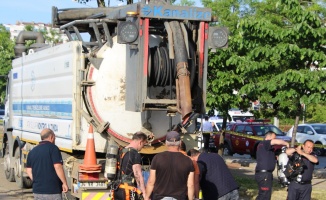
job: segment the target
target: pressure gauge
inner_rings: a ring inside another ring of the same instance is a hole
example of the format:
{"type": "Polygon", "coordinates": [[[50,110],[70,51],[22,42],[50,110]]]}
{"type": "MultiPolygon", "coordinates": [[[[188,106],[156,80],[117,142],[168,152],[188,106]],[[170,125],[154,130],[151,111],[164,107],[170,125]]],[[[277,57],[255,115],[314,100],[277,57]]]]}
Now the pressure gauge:
{"type": "Polygon", "coordinates": [[[135,23],[128,21],[126,22],[120,22],[118,29],[118,36],[120,37],[120,41],[123,43],[131,43],[135,41],[138,37],[138,29],[135,23]]]}
{"type": "Polygon", "coordinates": [[[211,34],[211,42],[212,42],[214,47],[216,48],[220,48],[226,46],[228,42],[228,34],[225,29],[219,28],[215,29],[211,34]]]}

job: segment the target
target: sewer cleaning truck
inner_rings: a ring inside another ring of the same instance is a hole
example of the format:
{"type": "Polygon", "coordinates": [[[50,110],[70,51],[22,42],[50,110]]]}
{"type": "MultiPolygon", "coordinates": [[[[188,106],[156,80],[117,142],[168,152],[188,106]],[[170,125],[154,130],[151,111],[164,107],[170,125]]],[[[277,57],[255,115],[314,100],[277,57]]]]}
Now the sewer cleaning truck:
{"type": "Polygon", "coordinates": [[[52,25],[63,31],[70,40],[66,43],[51,45],[46,44],[43,35],[38,32],[21,32],[16,39],[15,54],[16,58],[12,61],[12,68],[8,76],[7,91],[5,102],[4,133],[1,150],[4,157],[4,169],[7,181],[16,181],[19,187],[31,187],[32,183],[25,171],[28,152],[39,143],[41,129],[51,128],[56,136],[56,144],[62,152],[66,174],[72,196],[79,198],[91,193],[105,194],[111,181],[102,171],[108,164],[107,155],[114,146],[126,146],[135,132],[142,131],[148,136],[149,145],[142,149],[141,154],[154,154],[164,151],[164,142],[167,131],[175,130],[185,134],[197,113],[205,113],[206,95],[207,60],[209,49],[224,48],[227,44],[227,31],[223,28],[209,26],[213,18],[211,8],[175,6],[163,1],[147,1],[143,0],[138,3],[115,7],[62,9],[52,7],[52,25]],[[101,172],[88,173],[81,172],[79,167],[83,162],[90,125],[93,129],[95,148],[98,163],[103,165],[101,172]],[[26,47],[26,40],[36,40],[32,46],[26,47]],[[86,42],[85,34],[89,36],[86,42]]]}

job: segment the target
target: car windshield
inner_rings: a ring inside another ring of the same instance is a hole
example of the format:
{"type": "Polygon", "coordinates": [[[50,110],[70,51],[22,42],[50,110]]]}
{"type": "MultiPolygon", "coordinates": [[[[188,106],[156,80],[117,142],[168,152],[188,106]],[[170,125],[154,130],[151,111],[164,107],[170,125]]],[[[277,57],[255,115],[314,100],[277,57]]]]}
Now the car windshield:
{"type": "Polygon", "coordinates": [[[326,124],[322,125],[312,125],[312,128],[319,134],[326,134],[326,124]]]}
{"type": "Polygon", "coordinates": [[[253,126],[253,127],[255,131],[258,136],[265,136],[266,132],[270,131],[275,132],[277,136],[282,136],[284,135],[282,131],[275,126],[273,125],[257,125],[253,126]]]}

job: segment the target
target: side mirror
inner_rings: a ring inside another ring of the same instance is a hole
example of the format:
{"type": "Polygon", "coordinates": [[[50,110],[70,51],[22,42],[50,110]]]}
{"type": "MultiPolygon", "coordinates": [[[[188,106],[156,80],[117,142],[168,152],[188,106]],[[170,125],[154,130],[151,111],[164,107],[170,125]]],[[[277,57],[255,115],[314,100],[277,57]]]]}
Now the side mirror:
{"type": "Polygon", "coordinates": [[[313,132],[311,131],[307,131],[307,134],[312,135],[313,135],[313,132]]]}

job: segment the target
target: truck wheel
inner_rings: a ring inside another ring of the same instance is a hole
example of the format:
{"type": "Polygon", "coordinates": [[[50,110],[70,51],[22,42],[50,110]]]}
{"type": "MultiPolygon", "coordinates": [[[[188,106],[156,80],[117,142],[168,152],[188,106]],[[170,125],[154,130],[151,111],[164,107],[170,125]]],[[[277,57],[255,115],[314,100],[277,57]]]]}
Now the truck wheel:
{"type": "Polygon", "coordinates": [[[15,180],[17,184],[20,188],[31,188],[32,186],[32,181],[29,177],[25,177],[23,176],[24,172],[22,170],[21,160],[20,156],[21,156],[20,148],[18,146],[15,151],[15,163],[14,172],[15,180]]]}
{"type": "Polygon", "coordinates": [[[228,143],[225,143],[224,146],[223,151],[223,155],[226,156],[232,156],[233,154],[233,152],[232,152],[230,147],[228,143]]]}
{"type": "Polygon", "coordinates": [[[4,151],[3,149],[4,157],[4,169],[6,178],[9,182],[13,182],[15,181],[14,172],[14,168],[10,168],[10,161],[9,148],[8,143],[9,142],[5,141],[4,146],[4,151]]]}

